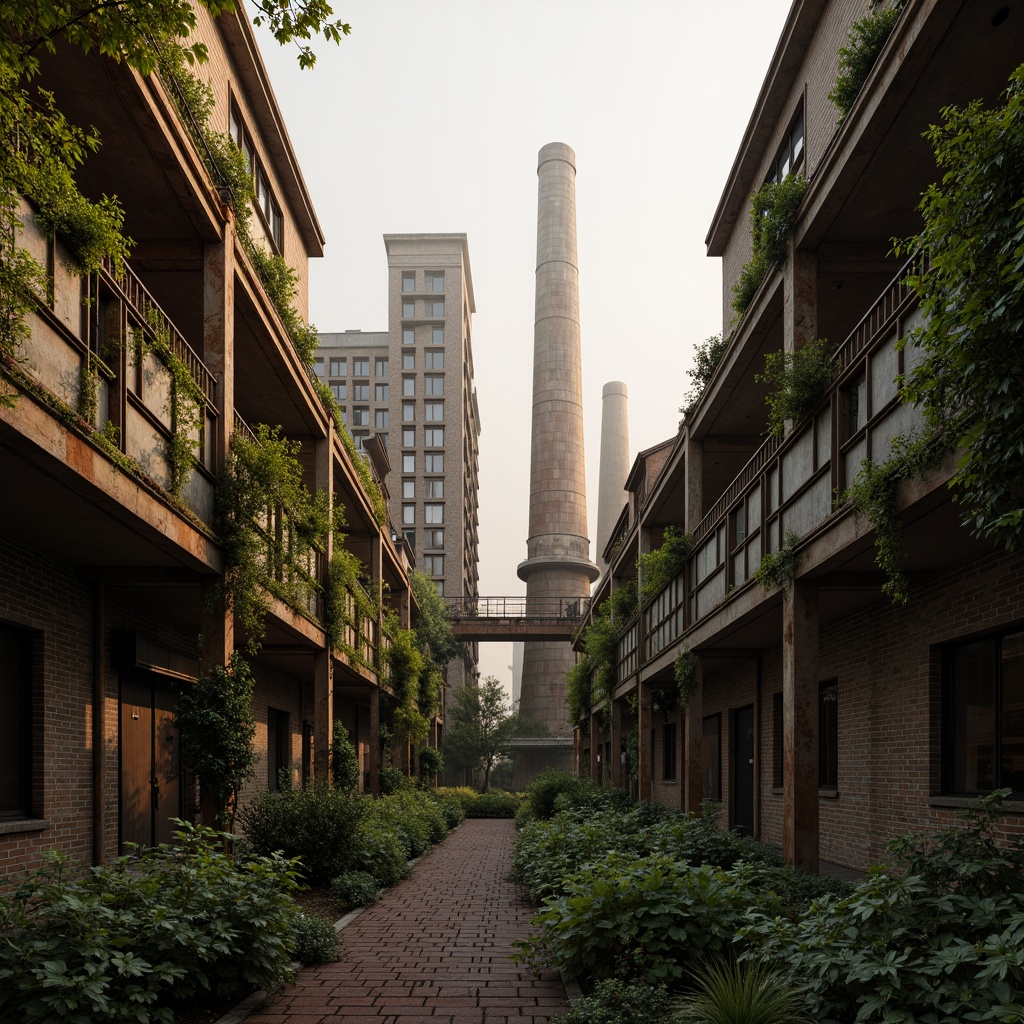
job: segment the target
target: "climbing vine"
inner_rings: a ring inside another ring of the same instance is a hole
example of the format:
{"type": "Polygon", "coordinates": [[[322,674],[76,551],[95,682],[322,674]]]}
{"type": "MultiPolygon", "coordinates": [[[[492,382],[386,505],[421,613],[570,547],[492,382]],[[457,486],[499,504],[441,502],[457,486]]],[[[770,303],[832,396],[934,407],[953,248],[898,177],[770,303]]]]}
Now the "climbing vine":
{"type": "Polygon", "coordinates": [[[691,383],[690,389],[684,397],[684,403],[678,410],[685,418],[690,416],[707,387],[727,349],[731,340],[731,335],[719,335],[711,336],[694,348],[694,364],[686,371],[691,383]]]}
{"type": "Polygon", "coordinates": [[[792,531],[786,531],[783,544],[775,554],[764,552],[760,565],[754,574],[755,580],[766,590],[776,587],[783,588],[795,579],[797,563],[796,546],[800,538],[792,531]]]}

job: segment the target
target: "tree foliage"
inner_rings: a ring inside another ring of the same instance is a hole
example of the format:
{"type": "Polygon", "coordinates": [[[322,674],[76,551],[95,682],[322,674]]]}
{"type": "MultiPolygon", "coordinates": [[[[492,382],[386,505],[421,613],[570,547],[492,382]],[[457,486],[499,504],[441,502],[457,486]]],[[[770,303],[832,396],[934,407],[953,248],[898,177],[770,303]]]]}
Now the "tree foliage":
{"type": "Polygon", "coordinates": [[[509,741],[516,733],[516,717],[513,713],[506,693],[496,676],[486,676],[477,687],[466,686],[453,691],[448,709],[443,751],[445,762],[449,767],[469,769],[482,772],[481,792],[487,792],[491,772],[496,762],[509,753],[509,741]]]}
{"type": "Polygon", "coordinates": [[[451,660],[462,655],[463,644],[453,635],[449,613],[433,581],[418,570],[410,574],[410,581],[420,613],[415,629],[420,648],[424,652],[429,651],[430,660],[437,665],[443,667],[451,660]]]}
{"type": "Polygon", "coordinates": [[[922,407],[931,426],[962,452],[951,485],[965,512],[964,521],[974,535],[1013,549],[1019,544],[1024,522],[1024,348],[1020,341],[1024,318],[1024,64],[1012,73],[1004,104],[989,110],[976,100],[963,108],[952,106],[943,109],[941,122],[926,132],[944,177],[927,189],[919,207],[925,222],[920,234],[897,244],[897,253],[920,251],[927,262],[911,282],[918,293],[926,321],[912,336],[923,355],[904,383],[904,397],[922,407]]]}

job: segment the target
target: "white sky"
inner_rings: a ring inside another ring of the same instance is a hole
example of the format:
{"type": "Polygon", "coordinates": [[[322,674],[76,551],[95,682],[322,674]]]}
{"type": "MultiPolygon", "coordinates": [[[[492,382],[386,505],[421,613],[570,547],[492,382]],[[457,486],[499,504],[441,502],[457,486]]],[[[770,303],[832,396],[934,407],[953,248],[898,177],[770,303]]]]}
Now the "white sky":
{"type": "MultiPolygon", "coordinates": [[[[310,318],[321,332],[387,329],[387,273],[383,233],[466,232],[477,306],[473,329],[475,370],[482,425],[480,444],[480,594],[486,596],[526,593],[515,569],[527,552],[538,149],[549,142],[564,142],[575,150],[586,459],[592,559],[595,542],[602,386],[613,379],[629,385],[630,456],[675,434],[694,345],[722,330],[721,261],[706,257],[704,239],[789,9],[791,0],[336,0],[334,8],[354,30],[338,47],[318,40],[315,69],[300,72],[293,51],[261,36],[263,55],[327,242],[325,257],[311,265],[310,318]]],[[[482,645],[481,670],[511,687],[511,645],[482,645]]]]}

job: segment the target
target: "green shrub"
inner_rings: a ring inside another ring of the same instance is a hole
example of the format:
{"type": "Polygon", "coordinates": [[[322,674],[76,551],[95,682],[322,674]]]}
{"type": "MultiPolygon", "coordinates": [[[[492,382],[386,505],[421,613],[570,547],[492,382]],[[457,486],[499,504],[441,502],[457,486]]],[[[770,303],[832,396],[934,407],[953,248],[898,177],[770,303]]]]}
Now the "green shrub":
{"type": "Polygon", "coordinates": [[[350,865],[351,870],[366,872],[373,876],[381,888],[392,886],[409,875],[407,848],[402,839],[390,824],[371,814],[367,814],[361,822],[352,853],[350,865]]]}
{"type": "Polygon", "coordinates": [[[838,71],[834,89],[827,95],[839,111],[839,124],[845,119],[886,43],[905,4],[905,0],[897,0],[889,6],[880,6],[864,17],[854,22],[850,29],[847,45],[840,48],[838,71]]]}
{"type": "Polygon", "coordinates": [[[499,790],[490,790],[486,793],[477,794],[465,804],[465,814],[467,818],[514,818],[521,802],[519,798],[513,794],[499,790]]]}
{"type": "Polygon", "coordinates": [[[257,854],[266,855],[280,850],[287,858],[299,858],[305,880],[311,885],[323,884],[351,866],[359,842],[360,824],[365,802],[351,799],[342,792],[311,779],[302,789],[291,791],[265,792],[258,794],[239,811],[239,818],[249,843],[257,854]]]}
{"type": "Polygon", "coordinates": [[[810,339],[800,348],[793,352],[779,351],[766,354],[764,374],[755,374],[755,380],[766,384],[769,389],[765,399],[769,410],[768,429],[773,436],[780,438],[784,437],[787,421],[798,422],[810,415],[824,398],[839,370],[839,366],[832,357],[832,349],[826,339],[810,339]]]}
{"type": "Polygon", "coordinates": [[[377,879],[370,873],[363,871],[348,871],[331,880],[330,889],[332,895],[351,907],[367,906],[377,901],[380,889],[377,879]]]}
{"type": "Polygon", "coordinates": [[[378,775],[380,796],[386,796],[399,792],[407,786],[407,779],[399,769],[389,764],[381,764],[378,775]]]}
{"type": "Polygon", "coordinates": [[[592,992],[578,1000],[568,1013],[554,1017],[551,1024],[664,1024],[668,1017],[669,996],[664,986],[655,986],[641,982],[628,982],[617,979],[606,979],[597,984],[592,992]]]}
{"type": "Polygon", "coordinates": [[[270,989],[289,979],[298,908],[291,895],[296,886],[294,865],[277,856],[236,859],[222,851],[223,835],[182,823],[177,846],[162,846],[117,859],[111,866],[95,867],[79,881],[69,881],[67,861],[55,853],[45,865],[0,900],[0,1019],[23,1022],[96,1021],[141,1024],[172,1021],[171,1000],[183,1001],[205,992],[225,997],[240,995],[255,987],[270,989]]]}
{"type": "Polygon", "coordinates": [[[438,805],[423,792],[404,790],[373,801],[370,813],[378,820],[394,831],[405,845],[407,858],[419,857],[433,844],[440,842],[447,836],[448,829],[443,813],[438,805]]]}
{"type": "Polygon", "coordinates": [[[803,1000],[800,991],[781,974],[761,964],[751,963],[738,964],[734,961],[720,961],[699,966],[694,973],[698,988],[682,1020],[710,1024],[797,1024],[810,1021],[803,1011],[803,1000]]]}
{"type": "Polygon", "coordinates": [[[566,794],[568,798],[574,802],[584,801],[593,784],[568,772],[549,769],[537,775],[528,787],[526,799],[517,816],[517,823],[534,818],[549,819],[556,813],[555,800],[561,794],[566,794]]]}
{"type": "Polygon", "coordinates": [[[335,720],[333,728],[332,757],[331,765],[332,779],[335,788],[344,794],[351,794],[359,783],[361,773],[358,753],[349,736],[348,731],[342,722],[335,720]]]}
{"type": "Polygon", "coordinates": [[[440,751],[435,748],[426,747],[419,752],[418,764],[421,783],[431,788],[436,777],[444,772],[444,758],[440,751]]]}
{"type": "Polygon", "coordinates": [[[734,832],[721,829],[718,824],[718,812],[715,805],[706,804],[701,814],[677,814],[652,833],[650,841],[652,851],[686,861],[695,866],[707,864],[720,868],[732,868],[741,862],[752,862],[781,867],[783,861],[780,855],[771,848],[734,832]]]}
{"type": "Polygon", "coordinates": [[[430,795],[440,809],[449,830],[453,829],[465,820],[466,814],[463,804],[459,798],[444,791],[435,790],[430,790],[430,795]]]}
{"type": "Polygon", "coordinates": [[[300,913],[295,926],[295,958],[302,966],[334,962],[340,959],[340,938],[331,921],[316,914],[300,913]]]}

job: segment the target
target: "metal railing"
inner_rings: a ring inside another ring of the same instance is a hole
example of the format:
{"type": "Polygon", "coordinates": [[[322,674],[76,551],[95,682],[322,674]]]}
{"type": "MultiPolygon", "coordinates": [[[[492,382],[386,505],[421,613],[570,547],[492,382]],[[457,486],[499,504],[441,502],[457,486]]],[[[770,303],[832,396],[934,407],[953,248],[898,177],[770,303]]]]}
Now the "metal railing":
{"type": "Polygon", "coordinates": [[[590,597],[528,598],[524,596],[504,596],[500,597],[468,597],[444,598],[449,615],[453,621],[478,620],[509,620],[557,622],[582,622],[589,612],[590,597]]]}

